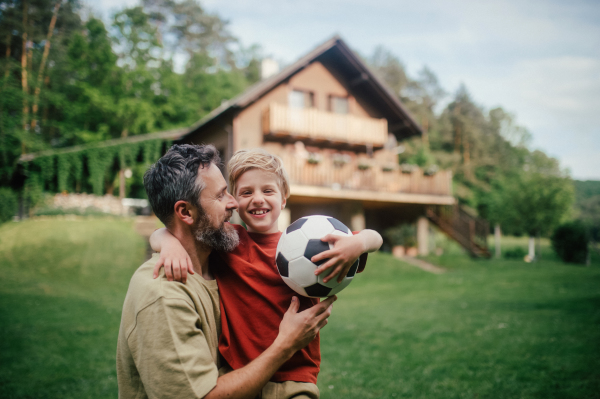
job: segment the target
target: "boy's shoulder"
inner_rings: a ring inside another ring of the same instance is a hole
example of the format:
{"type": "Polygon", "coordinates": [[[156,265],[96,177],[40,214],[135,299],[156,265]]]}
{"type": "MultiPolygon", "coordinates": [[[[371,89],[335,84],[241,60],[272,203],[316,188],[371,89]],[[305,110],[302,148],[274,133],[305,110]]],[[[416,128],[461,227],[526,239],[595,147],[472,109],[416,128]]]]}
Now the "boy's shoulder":
{"type": "Polygon", "coordinates": [[[247,236],[248,234],[247,230],[242,225],[238,224],[231,223],[231,224],[236,230],[240,236],[243,235],[247,236]]]}

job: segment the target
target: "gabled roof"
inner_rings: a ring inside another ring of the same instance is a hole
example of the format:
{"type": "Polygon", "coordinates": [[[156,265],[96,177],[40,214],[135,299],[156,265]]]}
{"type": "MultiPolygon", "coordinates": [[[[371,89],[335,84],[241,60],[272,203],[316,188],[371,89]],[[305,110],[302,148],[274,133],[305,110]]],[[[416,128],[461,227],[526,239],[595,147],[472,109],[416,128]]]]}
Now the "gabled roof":
{"type": "Polygon", "coordinates": [[[340,37],[336,35],[317,47],[294,63],[286,67],[276,74],[253,85],[243,93],[219,106],[191,127],[188,134],[193,133],[200,128],[225,114],[248,106],[313,62],[318,60],[328,69],[335,72],[336,77],[346,84],[355,97],[369,99],[369,105],[382,114],[380,115],[388,120],[388,129],[400,139],[415,135],[422,134],[421,128],[398,98],[367,66],[345,43],[340,37]]]}

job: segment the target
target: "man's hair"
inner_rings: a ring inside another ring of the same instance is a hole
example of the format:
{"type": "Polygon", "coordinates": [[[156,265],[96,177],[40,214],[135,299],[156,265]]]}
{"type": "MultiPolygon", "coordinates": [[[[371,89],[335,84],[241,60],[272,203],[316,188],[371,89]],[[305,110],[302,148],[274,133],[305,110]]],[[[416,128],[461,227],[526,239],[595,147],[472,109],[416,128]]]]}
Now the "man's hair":
{"type": "Polygon", "coordinates": [[[147,170],[144,176],[144,185],[152,208],[157,217],[167,226],[172,222],[175,202],[182,200],[189,202],[195,206],[200,207],[199,201],[201,192],[204,188],[204,182],[198,179],[198,169],[208,167],[213,163],[219,167],[221,161],[219,153],[213,145],[174,145],[154,164],[147,170]]]}
{"type": "Polygon", "coordinates": [[[276,177],[277,183],[282,193],[283,198],[288,198],[290,194],[289,181],[287,174],[284,168],[282,160],[277,156],[272,154],[261,148],[237,151],[230,160],[228,164],[230,190],[232,195],[235,195],[236,185],[237,181],[242,174],[252,169],[256,169],[271,173],[276,177]]]}

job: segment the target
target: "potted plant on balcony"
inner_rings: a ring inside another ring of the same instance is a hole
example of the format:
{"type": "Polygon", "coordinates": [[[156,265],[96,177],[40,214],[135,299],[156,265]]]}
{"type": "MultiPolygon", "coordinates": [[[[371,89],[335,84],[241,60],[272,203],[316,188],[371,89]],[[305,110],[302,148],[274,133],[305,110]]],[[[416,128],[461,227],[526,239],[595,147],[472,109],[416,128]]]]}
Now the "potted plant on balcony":
{"type": "Polygon", "coordinates": [[[310,164],[315,165],[320,163],[321,161],[321,156],[319,153],[313,152],[309,152],[307,158],[307,162],[310,164]]]}
{"type": "Polygon", "coordinates": [[[350,162],[350,156],[346,154],[335,153],[332,157],[333,163],[334,166],[339,168],[342,167],[350,162]]]}
{"type": "Polygon", "coordinates": [[[400,166],[402,173],[409,174],[413,173],[418,167],[419,166],[412,164],[404,163],[400,165],[400,166]]]}
{"type": "Polygon", "coordinates": [[[424,175],[427,176],[432,176],[436,174],[439,169],[437,165],[436,166],[435,164],[428,167],[424,170],[424,175]]]}
{"type": "Polygon", "coordinates": [[[391,172],[395,170],[396,168],[396,164],[391,163],[387,163],[382,166],[382,171],[385,172],[391,172]]]}
{"type": "Polygon", "coordinates": [[[359,159],[358,164],[358,169],[362,171],[364,171],[370,169],[372,165],[371,164],[368,160],[363,159],[359,159]]]}

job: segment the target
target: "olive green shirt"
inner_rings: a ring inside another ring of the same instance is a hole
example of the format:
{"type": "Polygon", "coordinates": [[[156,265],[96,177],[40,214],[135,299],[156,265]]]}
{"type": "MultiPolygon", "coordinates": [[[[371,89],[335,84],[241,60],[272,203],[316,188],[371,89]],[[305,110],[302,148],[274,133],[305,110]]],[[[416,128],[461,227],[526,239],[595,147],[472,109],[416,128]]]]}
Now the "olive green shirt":
{"type": "Polygon", "coordinates": [[[216,386],[218,375],[218,339],[220,332],[220,313],[218,288],[215,280],[206,280],[198,274],[188,275],[187,283],[169,282],[162,271],[157,279],[153,279],[153,269],[159,257],[157,253],[152,258],[141,266],[132,277],[124,303],[117,348],[117,374],[119,389],[119,399],[137,398],[202,398],[216,386]]]}

